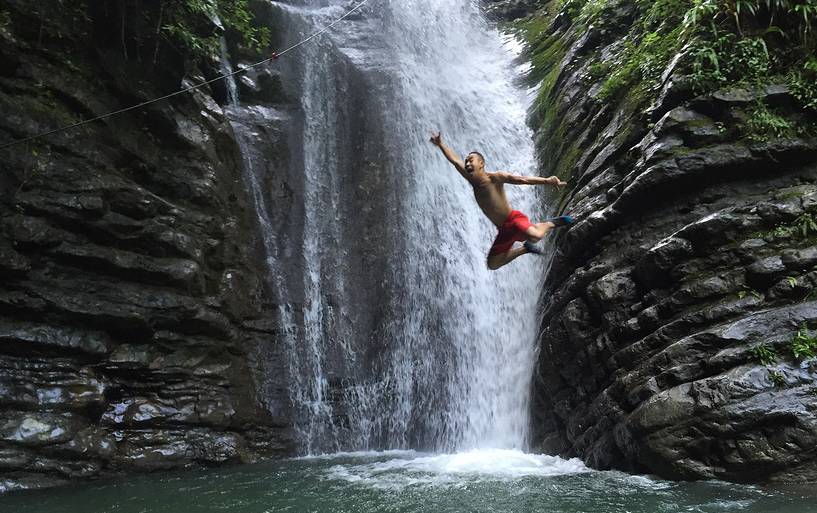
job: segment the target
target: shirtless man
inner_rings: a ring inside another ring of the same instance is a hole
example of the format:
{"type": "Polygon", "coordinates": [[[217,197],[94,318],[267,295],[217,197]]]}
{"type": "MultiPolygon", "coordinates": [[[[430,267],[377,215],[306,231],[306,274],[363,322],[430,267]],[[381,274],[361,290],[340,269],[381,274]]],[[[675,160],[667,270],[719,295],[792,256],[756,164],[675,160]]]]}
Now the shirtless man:
{"type": "Polygon", "coordinates": [[[549,178],[520,176],[504,172],[485,172],[484,158],[479,152],[472,152],[467,155],[464,161],[442,142],[440,133],[432,133],[430,142],[440,148],[447,159],[472,186],[477,203],[483,212],[499,230],[498,234],[488,254],[487,265],[490,270],[496,270],[522,255],[528,253],[540,254],[541,250],[534,245],[549,231],[555,227],[573,224],[573,218],[569,216],[561,216],[534,225],[523,213],[512,209],[505,195],[504,184],[525,185],[544,185],[563,186],[567,184],[554,175],[549,178]],[[512,248],[515,241],[525,241],[522,247],[512,248]]]}

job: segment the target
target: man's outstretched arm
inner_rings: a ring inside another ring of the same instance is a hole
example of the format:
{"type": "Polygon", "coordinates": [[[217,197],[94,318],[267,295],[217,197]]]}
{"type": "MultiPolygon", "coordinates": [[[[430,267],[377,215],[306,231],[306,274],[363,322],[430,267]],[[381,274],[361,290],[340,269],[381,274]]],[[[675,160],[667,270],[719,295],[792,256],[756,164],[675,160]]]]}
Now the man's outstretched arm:
{"type": "Polygon", "coordinates": [[[466,172],[464,163],[460,157],[455,152],[445,145],[442,141],[440,132],[436,133],[432,132],[430,142],[441,149],[446,159],[454,165],[454,166],[463,177],[467,179],[468,177],[466,172]]]}
{"type": "Polygon", "coordinates": [[[498,182],[519,185],[551,185],[559,187],[567,185],[567,183],[555,176],[545,177],[536,177],[516,175],[504,172],[496,172],[491,174],[492,179],[498,182]]]}

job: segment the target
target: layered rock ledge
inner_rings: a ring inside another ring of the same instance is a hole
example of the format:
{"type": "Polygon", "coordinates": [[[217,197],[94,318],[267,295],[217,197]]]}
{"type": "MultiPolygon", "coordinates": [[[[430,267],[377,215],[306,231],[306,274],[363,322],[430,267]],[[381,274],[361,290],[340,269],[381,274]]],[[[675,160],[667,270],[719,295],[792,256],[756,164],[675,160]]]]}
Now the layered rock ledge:
{"type": "MultiPolygon", "coordinates": [[[[696,95],[677,66],[680,55],[664,71],[656,94],[646,105],[600,100],[601,81],[592,74],[593,65],[621,50],[622,40],[636,13],[628,2],[608,2],[603,14],[612,20],[602,26],[578,27],[564,12],[550,17],[542,40],[562,50],[544,79],[551,101],[534,114],[545,171],[557,170],[570,177],[569,190],[559,200],[559,209],[576,217],[579,223],[552,240],[556,248],[542,299],[544,309],[534,390],[534,442],[542,451],[580,457],[593,467],[647,472],[678,479],[715,478],[739,481],[817,480],[817,360],[807,354],[794,357],[793,345],[798,336],[813,337],[817,320],[817,139],[806,135],[751,139],[738,129],[760,100],[793,122],[814,121],[814,114],[799,109],[785,84],[727,89],[696,95]]],[[[543,2],[545,9],[558,8],[558,2],[543,2]]]]}
{"type": "MultiPolygon", "coordinates": [[[[0,160],[0,277],[0,490],[57,484],[73,479],[120,473],[251,461],[261,456],[290,453],[292,446],[282,360],[263,277],[255,217],[246,192],[237,142],[218,100],[225,102],[224,86],[205,89],[3,151],[0,160]]],[[[136,20],[120,35],[117,9],[63,8],[62,3],[42,2],[34,10],[29,2],[10,0],[2,5],[10,23],[0,28],[0,140],[4,142],[121,108],[199,81],[217,70],[195,67],[168,48],[138,58],[140,28],[136,20]]],[[[157,14],[158,1],[120,15],[130,21],[157,14]]]]}

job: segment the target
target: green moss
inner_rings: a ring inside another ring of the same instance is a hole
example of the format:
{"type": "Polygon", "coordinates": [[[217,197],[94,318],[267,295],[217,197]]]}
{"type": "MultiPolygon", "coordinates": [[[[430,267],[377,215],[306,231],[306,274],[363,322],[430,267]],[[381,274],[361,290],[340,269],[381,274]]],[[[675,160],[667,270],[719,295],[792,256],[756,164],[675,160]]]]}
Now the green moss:
{"type": "Polygon", "coordinates": [[[547,46],[543,43],[533,53],[531,59],[532,68],[531,79],[542,82],[539,88],[549,92],[555,84],[559,71],[559,65],[565,54],[566,50],[561,40],[556,38],[546,40],[547,46]]]}
{"type": "MultiPolygon", "coordinates": [[[[575,3],[554,1],[549,6],[547,15],[526,20],[519,25],[518,32],[528,45],[531,62],[530,79],[538,84],[538,92],[532,107],[532,117],[541,128],[540,134],[543,142],[540,146],[540,156],[561,156],[565,150],[564,145],[565,128],[561,122],[557,98],[554,93],[560,70],[560,65],[566,53],[567,42],[562,35],[551,29],[551,25],[556,16],[565,9],[566,5],[579,6],[575,3]]],[[[551,172],[562,176],[553,165],[553,162],[548,162],[551,172]]]]}

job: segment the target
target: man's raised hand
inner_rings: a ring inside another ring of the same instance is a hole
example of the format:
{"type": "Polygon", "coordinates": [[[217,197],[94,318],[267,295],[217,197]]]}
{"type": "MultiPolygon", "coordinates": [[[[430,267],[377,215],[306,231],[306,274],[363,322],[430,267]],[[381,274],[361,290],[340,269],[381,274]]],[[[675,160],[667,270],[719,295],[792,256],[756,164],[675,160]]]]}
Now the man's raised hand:
{"type": "Polygon", "coordinates": [[[567,182],[561,180],[556,176],[549,176],[548,179],[549,183],[555,186],[560,187],[567,185],[567,182]]]}
{"type": "Polygon", "coordinates": [[[439,132],[432,132],[431,135],[430,142],[435,145],[439,147],[442,143],[441,137],[441,133],[439,132]]]}

